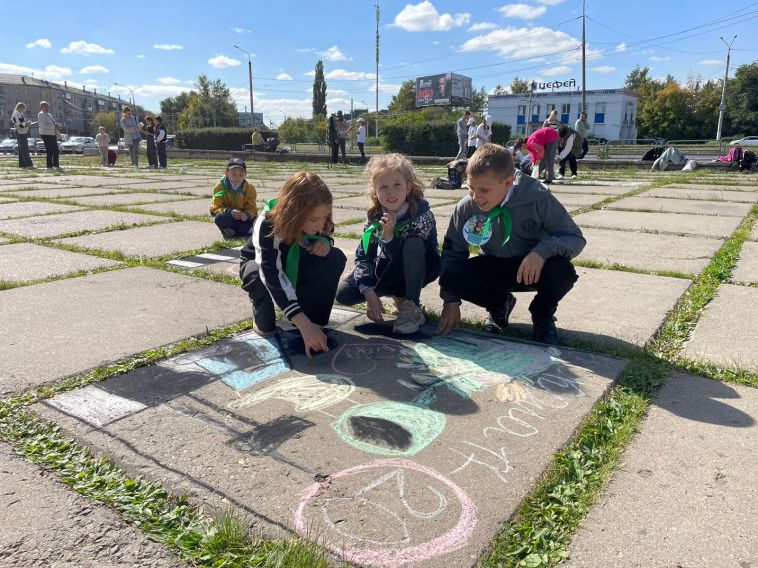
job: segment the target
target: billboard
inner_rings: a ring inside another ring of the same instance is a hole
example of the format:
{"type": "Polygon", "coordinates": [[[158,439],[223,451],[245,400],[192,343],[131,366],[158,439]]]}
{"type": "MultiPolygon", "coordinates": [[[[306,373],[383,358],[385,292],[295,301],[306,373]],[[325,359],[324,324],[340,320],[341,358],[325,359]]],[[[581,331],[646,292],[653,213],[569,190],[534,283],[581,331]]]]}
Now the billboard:
{"type": "Polygon", "coordinates": [[[422,107],[440,105],[467,106],[471,103],[472,78],[453,73],[447,73],[416,78],[416,107],[422,107]]]}

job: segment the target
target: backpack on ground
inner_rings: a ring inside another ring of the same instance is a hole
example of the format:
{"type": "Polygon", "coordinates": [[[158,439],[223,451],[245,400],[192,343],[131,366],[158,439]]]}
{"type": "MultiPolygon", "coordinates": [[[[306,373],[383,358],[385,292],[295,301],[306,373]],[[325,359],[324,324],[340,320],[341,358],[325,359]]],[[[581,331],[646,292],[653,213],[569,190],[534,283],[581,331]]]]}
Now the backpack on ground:
{"type": "Polygon", "coordinates": [[[738,164],[739,171],[750,171],[754,163],[758,162],[758,158],[754,152],[750,151],[744,151],[740,160],[738,164]]]}
{"type": "Polygon", "coordinates": [[[662,154],[664,150],[664,146],[655,146],[646,152],[641,159],[641,161],[654,161],[658,159],[662,154]]]}

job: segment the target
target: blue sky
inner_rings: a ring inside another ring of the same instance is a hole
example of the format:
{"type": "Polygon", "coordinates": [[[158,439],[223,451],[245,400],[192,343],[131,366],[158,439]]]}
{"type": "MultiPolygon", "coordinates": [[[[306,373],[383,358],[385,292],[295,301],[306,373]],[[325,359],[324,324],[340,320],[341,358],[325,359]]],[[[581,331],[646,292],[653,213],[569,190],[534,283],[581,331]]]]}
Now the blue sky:
{"type": "MultiPolygon", "coordinates": [[[[356,108],[375,106],[375,2],[364,0],[277,1],[257,2],[132,1],[123,3],[40,1],[15,24],[5,26],[0,72],[27,74],[129,97],[129,92],[113,83],[131,86],[138,104],[159,111],[159,100],[191,88],[199,73],[223,80],[231,90],[240,110],[249,105],[246,55],[233,47],[235,43],[252,54],[256,112],[263,112],[265,121],[278,124],[287,116],[310,117],[313,68],[318,59],[323,59],[327,78],[329,112],[350,108],[351,97],[356,108]]],[[[474,88],[508,86],[515,75],[539,81],[581,79],[581,0],[461,1],[426,0],[414,3],[380,0],[380,106],[384,109],[405,78],[452,71],[472,77],[474,88]]],[[[758,43],[754,40],[758,13],[758,2],[737,1],[720,5],[700,0],[690,2],[587,0],[587,89],[620,88],[627,73],[637,65],[650,67],[654,78],[671,74],[683,82],[690,73],[713,79],[723,77],[727,47],[719,39],[739,35],[733,45],[730,76],[738,65],[758,61],[758,43]]]]}

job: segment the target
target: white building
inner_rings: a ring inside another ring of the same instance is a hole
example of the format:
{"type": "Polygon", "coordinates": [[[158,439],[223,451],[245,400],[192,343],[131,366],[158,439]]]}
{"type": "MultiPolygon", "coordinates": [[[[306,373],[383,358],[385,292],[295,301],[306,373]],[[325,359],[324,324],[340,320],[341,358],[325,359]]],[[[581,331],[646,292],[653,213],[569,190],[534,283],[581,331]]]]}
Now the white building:
{"type": "MultiPolygon", "coordinates": [[[[573,126],[578,117],[582,99],[582,91],[567,91],[522,93],[503,95],[489,95],[488,100],[488,113],[493,116],[493,121],[511,125],[512,136],[526,136],[540,127],[553,109],[558,110],[560,122],[573,126]]],[[[639,95],[631,90],[623,89],[586,91],[589,124],[593,137],[611,140],[634,139],[638,136],[635,124],[639,95]]]]}

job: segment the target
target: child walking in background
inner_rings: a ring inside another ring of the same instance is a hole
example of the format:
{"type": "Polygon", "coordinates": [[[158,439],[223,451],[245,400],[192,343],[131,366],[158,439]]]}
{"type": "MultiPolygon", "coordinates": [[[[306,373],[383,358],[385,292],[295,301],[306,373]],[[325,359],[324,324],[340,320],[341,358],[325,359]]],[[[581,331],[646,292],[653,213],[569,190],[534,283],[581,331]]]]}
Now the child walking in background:
{"type": "Polygon", "coordinates": [[[214,221],[225,239],[248,236],[252,229],[254,220],[257,215],[256,194],[256,188],[246,181],[246,165],[244,161],[238,158],[233,158],[227,163],[224,175],[214,187],[213,196],[210,207],[210,214],[214,217],[214,221]]]}
{"type": "Polygon", "coordinates": [[[155,142],[158,160],[160,169],[167,169],[166,141],[167,131],[163,123],[162,117],[158,116],[155,119],[155,142]]]}
{"type": "Polygon", "coordinates": [[[275,303],[301,332],[306,354],[328,351],[327,339],[321,327],[328,323],[339,279],[346,264],[346,256],[338,249],[333,247],[332,197],[328,187],[318,175],[306,172],[299,172],[292,175],[282,187],[277,198],[269,201],[261,215],[256,219],[250,240],[241,253],[240,277],[252,303],[255,331],[262,337],[276,333],[275,303]]]}
{"type": "Polygon", "coordinates": [[[337,302],[348,306],[366,302],[367,316],[374,322],[383,321],[383,307],[380,296],[394,296],[399,313],[392,329],[397,334],[414,334],[425,321],[420,306],[420,290],[438,277],[440,267],[435,218],[427,202],[423,198],[423,189],[408,159],[400,154],[394,153],[372,157],[365,170],[370,180],[370,204],[362,239],[357,248],[354,270],[341,285],[337,293],[337,302]]]}
{"type": "Polygon", "coordinates": [[[532,166],[532,176],[536,179],[539,177],[540,171],[544,169],[546,183],[550,183],[553,181],[554,173],[553,163],[555,159],[556,152],[560,135],[558,131],[551,127],[544,127],[537,130],[530,135],[527,141],[527,150],[531,156],[532,166]]]}
{"type": "Polygon", "coordinates": [[[106,127],[100,126],[98,129],[98,133],[95,138],[98,148],[100,154],[101,162],[101,167],[109,167],[108,148],[110,142],[110,138],[106,131],[106,127]]]}
{"type": "Polygon", "coordinates": [[[143,132],[146,136],[146,142],[148,166],[149,168],[158,169],[158,164],[155,140],[155,123],[152,116],[146,116],[143,132]]]}

